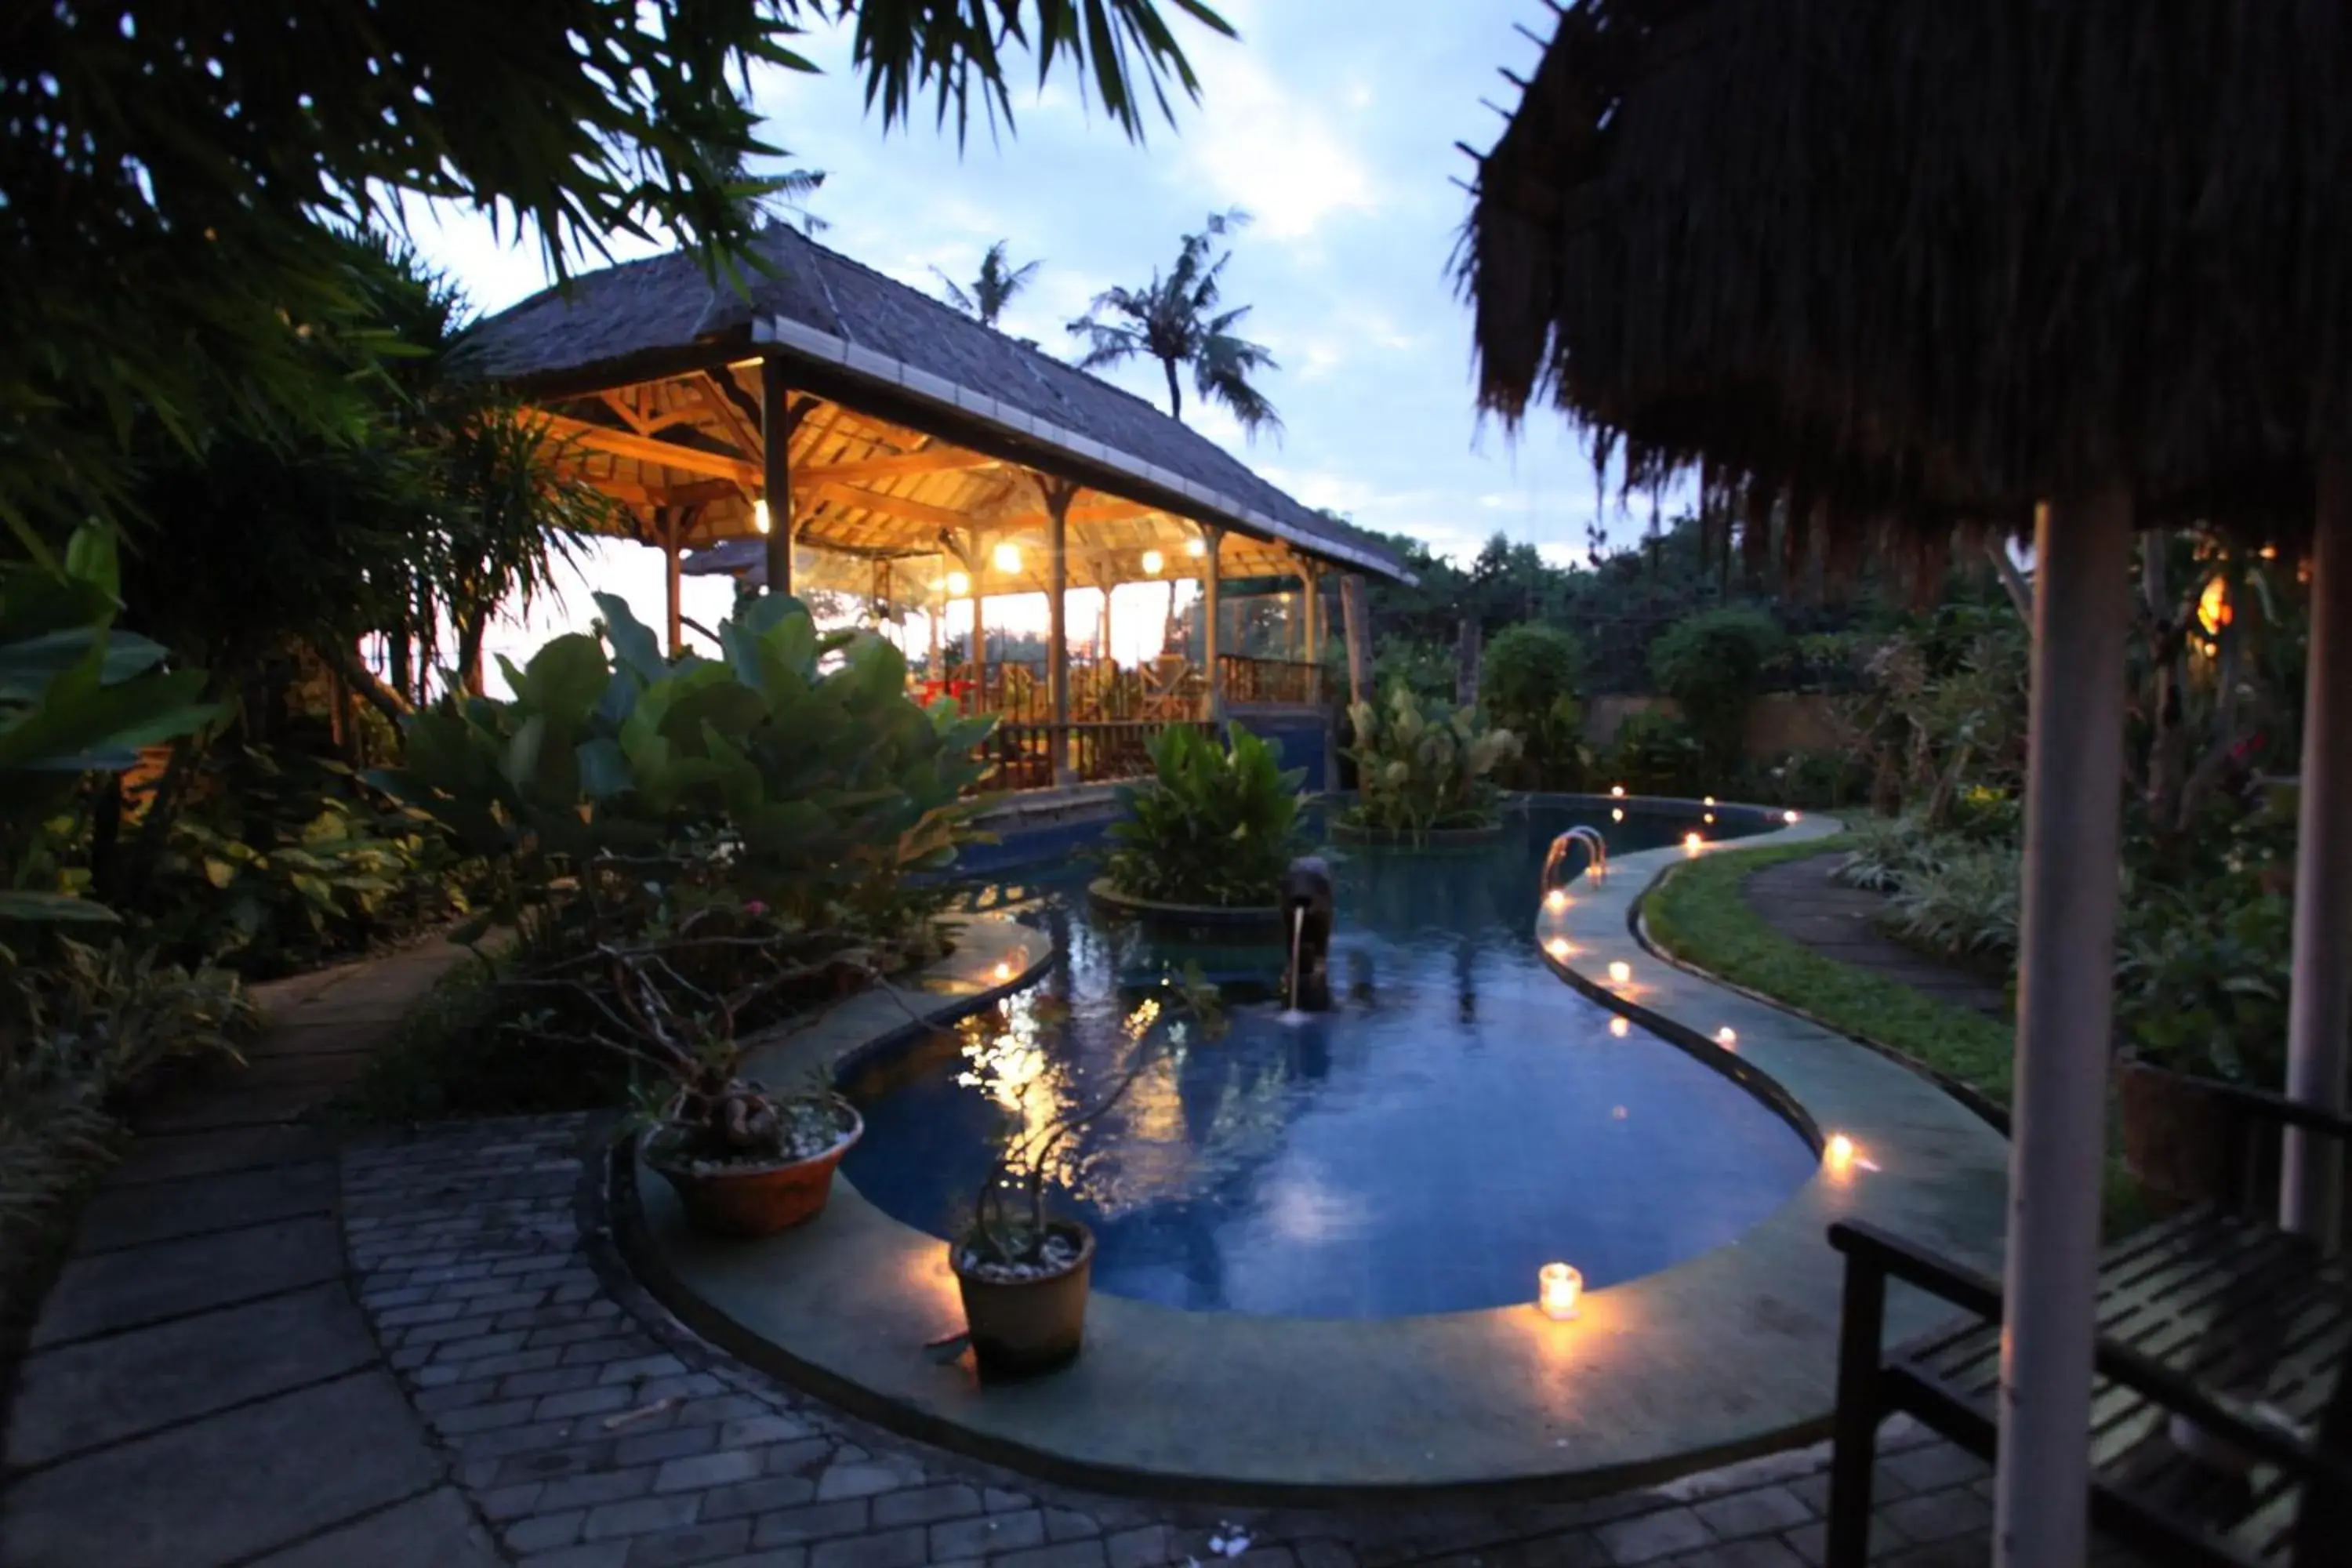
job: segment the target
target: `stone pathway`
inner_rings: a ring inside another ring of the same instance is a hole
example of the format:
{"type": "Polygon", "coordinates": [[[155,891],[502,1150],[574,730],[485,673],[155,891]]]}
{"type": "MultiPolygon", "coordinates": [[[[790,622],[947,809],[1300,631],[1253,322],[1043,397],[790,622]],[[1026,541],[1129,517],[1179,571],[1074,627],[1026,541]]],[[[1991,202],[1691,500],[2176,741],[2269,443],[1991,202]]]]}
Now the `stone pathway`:
{"type": "Polygon", "coordinates": [[[2011,1012],[2000,983],[1982,973],[1922,954],[1879,932],[1874,921],[1886,902],[1883,895],[1842,885],[1832,879],[1843,852],[1834,851],[1766,867],[1748,877],[1740,889],[1750,908],[1776,931],[1822,954],[1945,1001],[2008,1022],[2011,1012]]]}
{"type": "MultiPolygon", "coordinates": [[[[470,1568],[506,1562],[541,1568],[1122,1568],[1232,1561],[1255,1568],[1570,1568],[1654,1563],[1686,1568],[1799,1568],[1820,1562],[1826,1452],[1817,1447],[1591,1502],[1428,1509],[1244,1510],[1136,1501],[1047,1486],[880,1431],[733,1362],[674,1323],[621,1270],[602,1216],[598,1123],[564,1116],[447,1126],[330,1147],[290,1119],[348,1079],[453,954],[427,948],[268,990],[273,1026],[247,1073],[157,1118],[86,1216],[76,1250],[37,1327],[8,1428],[0,1494],[0,1568],[470,1568]]],[[[1883,1436],[1876,1560],[1907,1568],[1984,1563],[1990,1482],[1980,1463],[1925,1434],[1892,1423],[1883,1436]]]]}

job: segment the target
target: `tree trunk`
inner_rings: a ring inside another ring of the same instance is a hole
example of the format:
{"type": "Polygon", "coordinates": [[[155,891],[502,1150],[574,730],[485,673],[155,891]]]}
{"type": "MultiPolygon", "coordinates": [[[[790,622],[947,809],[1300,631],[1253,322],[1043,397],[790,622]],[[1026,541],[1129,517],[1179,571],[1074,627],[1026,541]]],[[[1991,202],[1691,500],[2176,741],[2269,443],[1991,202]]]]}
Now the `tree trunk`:
{"type": "Polygon", "coordinates": [[[1181,421],[1181,398],[1176,362],[1172,359],[1163,359],[1162,363],[1171,401],[1171,413],[1172,417],[1181,421]]]}
{"type": "Polygon", "coordinates": [[[368,701],[396,726],[415,710],[412,704],[377,677],[353,651],[331,642],[312,644],[314,651],[330,666],[341,671],[355,694],[368,701]]]}

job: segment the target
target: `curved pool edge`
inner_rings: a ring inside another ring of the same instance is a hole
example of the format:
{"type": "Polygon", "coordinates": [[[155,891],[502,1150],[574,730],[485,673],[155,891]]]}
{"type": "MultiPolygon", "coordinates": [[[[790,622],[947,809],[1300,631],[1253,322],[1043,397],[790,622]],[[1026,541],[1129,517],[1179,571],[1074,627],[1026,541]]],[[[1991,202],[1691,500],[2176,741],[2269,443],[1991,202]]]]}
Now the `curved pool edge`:
{"type": "MultiPolygon", "coordinates": [[[[889,1218],[839,1176],[827,1212],[803,1230],[763,1243],[720,1243],[687,1233],[668,1192],[617,1156],[611,1192],[615,1234],[649,1289],[692,1329],[751,1363],[902,1434],[1066,1484],[1217,1503],[1306,1506],[1365,1501],[1561,1500],[1644,1485],[1823,1436],[1832,1403],[1842,1266],[1823,1237],[1831,1219],[1865,1216],[1995,1268],[2005,1199],[2006,1143],[1932,1086],[1889,1059],[1648,955],[1628,923],[1641,891],[1685,852],[1673,847],[1622,856],[1603,887],[1577,886],[1569,910],[1539,917],[1538,937],[1575,942],[1580,966],[1629,961],[1642,978],[1622,990],[1572,968],[1568,977],[1614,1009],[1661,1020],[1685,1051],[1723,1022],[1738,1028],[1740,1066],[1774,1086],[1824,1131],[1848,1131],[1881,1170],[1816,1176],[1738,1240],[1664,1270],[1590,1293],[1576,1323],[1551,1323],[1528,1307],[1391,1320],[1307,1320],[1185,1312],[1099,1294],[1090,1303],[1087,1353],[1066,1372],[1027,1384],[981,1386],[963,1363],[937,1364],[924,1346],[961,1331],[961,1311],[941,1241],[889,1218]]],[[[1025,984],[1053,956],[1043,932],[985,917],[921,984],[941,1019],[1025,984]]],[[[852,1003],[826,1028],[772,1047],[763,1071],[826,1069],[911,1028],[903,1010],[853,1012],[852,1003]]],[[[1943,1315],[1933,1303],[1900,1289],[1889,1300],[1891,1337],[1924,1331],[1943,1315]]],[[[1824,836],[1818,824],[1738,839],[1742,847],[1824,836]]]]}

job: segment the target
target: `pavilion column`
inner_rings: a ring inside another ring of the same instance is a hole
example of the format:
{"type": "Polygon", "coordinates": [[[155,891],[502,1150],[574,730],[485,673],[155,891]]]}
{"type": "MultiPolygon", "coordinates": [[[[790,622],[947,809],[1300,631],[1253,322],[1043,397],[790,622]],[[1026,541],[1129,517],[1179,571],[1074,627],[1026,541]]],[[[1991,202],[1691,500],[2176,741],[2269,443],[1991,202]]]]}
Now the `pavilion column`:
{"type": "Polygon", "coordinates": [[[656,511],[663,527],[666,575],[667,648],[671,658],[676,658],[683,653],[681,555],[681,508],[661,508],[656,511]]]}
{"type": "Polygon", "coordinates": [[[1220,562],[1222,530],[1209,526],[1202,531],[1205,545],[1202,582],[1203,603],[1203,651],[1207,715],[1213,722],[1222,723],[1224,716],[1223,681],[1220,658],[1220,626],[1222,602],[1220,562]]]}
{"type": "MultiPolygon", "coordinates": [[[[2341,803],[2352,786],[2352,685],[2345,676],[2352,658],[2352,458],[2331,454],[2319,463],[2306,662],[2304,733],[2300,771],[2286,1093],[2296,1101],[2341,1113],[2346,1102],[2347,1036],[2352,1030],[2352,832],[2342,821],[2341,803]]],[[[2332,1248],[2341,1239],[2342,1145],[2291,1128],[2285,1137],[2281,1200],[2282,1224],[2332,1248]]]]}
{"type": "Polygon", "coordinates": [[[790,479],[789,447],[793,423],[788,415],[789,391],[782,361],[772,356],[761,359],[762,489],[770,522],[765,543],[768,592],[789,595],[793,590],[792,556],[793,511],[790,479]]]}
{"type": "Polygon", "coordinates": [[[1350,704],[1363,703],[1370,700],[1367,661],[1367,628],[1361,575],[1352,573],[1344,575],[1339,588],[1346,645],[1350,704]]]}
{"type": "Polygon", "coordinates": [[[2128,492],[2117,489],[2043,509],[2038,519],[2015,1075],[1996,1492],[1996,1563],[2002,1568],[2057,1568],[2084,1562],[2094,1316],[2112,1009],[2132,505],[2128,492]]]}
{"type": "Polygon", "coordinates": [[[982,574],[988,564],[984,551],[984,540],[980,529],[971,530],[970,552],[972,617],[971,660],[974,711],[988,711],[986,641],[984,625],[984,591],[982,574]]]}
{"type": "Polygon", "coordinates": [[[1051,743],[1055,784],[1065,784],[1071,781],[1069,721],[1070,717],[1067,630],[1067,514],[1077,487],[1062,481],[1045,480],[1040,484],[1048,516],[1048,694],[1054,728],[1051,743]]]}
{"type": "Polygon", "coordinates": [[[1318,662],[1320,639],[1319,574],[1310,563],[1302,563],[1302,631],[1305,647],[1304,660],[1311,664],[1318,662]]]}

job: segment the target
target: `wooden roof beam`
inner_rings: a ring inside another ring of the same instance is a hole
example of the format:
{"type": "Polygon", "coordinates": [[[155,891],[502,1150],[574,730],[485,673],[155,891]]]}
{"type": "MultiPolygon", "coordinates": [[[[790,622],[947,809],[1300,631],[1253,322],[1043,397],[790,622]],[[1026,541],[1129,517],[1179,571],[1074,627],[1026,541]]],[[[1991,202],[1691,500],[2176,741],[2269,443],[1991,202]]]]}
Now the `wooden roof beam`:
{"type": "Polygon", "coordinates": [[[757,489],[762,480],[759,463],[622,431],[614,430],[567,416],[542,412],[536,413],[549,434],[589,449],[736,482],[757,489]]]}
{"type": "Polygon", "coordinates": [[[835,481],[817,481],[811,486],[814,494],[820,499],[909,521],[949,529],[969,528],[981,521],[964,513],[835,481]]]}
{"type": "Polygon", "coordinates": [[[805,477],[814,481],[851,481],[898,476],[996,468],[1003,466],[996,458],[954,447],[940,447],[893,456],[826,464],[798,465],[794,470],[795,479],[805,477]]]}

